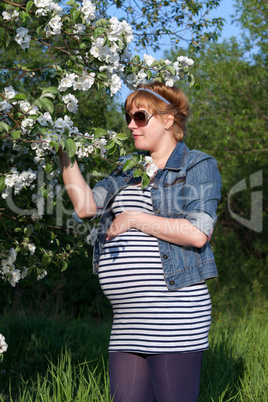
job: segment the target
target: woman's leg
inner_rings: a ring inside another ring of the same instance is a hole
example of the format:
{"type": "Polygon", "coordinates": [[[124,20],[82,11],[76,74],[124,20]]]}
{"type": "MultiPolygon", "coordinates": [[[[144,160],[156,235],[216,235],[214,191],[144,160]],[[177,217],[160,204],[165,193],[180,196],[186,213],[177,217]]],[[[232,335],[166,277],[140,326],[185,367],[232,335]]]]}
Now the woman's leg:
{"type": "Polygon", "coordinates": [[[141,354],[118,352],[109,352],[109,362],[110,382],[111,396],[114,397],[113,402],[154,402],[155,398],[150,375],[147,364],[146,357],[141,354]]]}
{"type": "Polygon", "coordinates": [[[174,353],[154,355],[147,355],[147,361],[152,380],[157,402],[197,402],[199,393],[201,368],[203,352],[194,352],[192,353],[174,353]]]}

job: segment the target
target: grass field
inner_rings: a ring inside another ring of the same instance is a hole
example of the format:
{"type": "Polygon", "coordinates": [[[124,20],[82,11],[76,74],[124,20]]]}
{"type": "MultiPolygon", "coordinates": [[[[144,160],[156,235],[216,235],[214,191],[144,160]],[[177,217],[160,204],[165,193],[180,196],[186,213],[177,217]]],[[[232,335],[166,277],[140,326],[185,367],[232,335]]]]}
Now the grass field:
{"type": "MultiPolygon", "coordinates": [[[[9,313],[0,319],[0,332],[5,335],[9,347],[0,366],[0,402],[23,402],[39,402],[53,401],[57,402],[92,401],[111,401],[109,394],[109,388],[107,354],[107,350],[111,321],[100,322],[83,319],[72,319],[65,316],[57,319],[46,316],[39,316],[30,314],[18,316],[9,313]]],[[[247,313],[242,317],[231,317],[219,314],[213,321],[210,333],[210,348],[205,354],[203,362],[200,395],[199,400],[203,402],[214,401],[245,401],[263,402],[268,400],[268,323],[267,312],[259,310],[247,313]]]]}

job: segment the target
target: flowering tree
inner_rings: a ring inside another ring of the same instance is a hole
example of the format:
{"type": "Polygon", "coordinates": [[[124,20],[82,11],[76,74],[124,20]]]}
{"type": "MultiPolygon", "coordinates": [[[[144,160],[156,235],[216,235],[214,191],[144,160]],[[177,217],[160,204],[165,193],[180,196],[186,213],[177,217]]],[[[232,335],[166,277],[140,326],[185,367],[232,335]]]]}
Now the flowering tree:
{"type": "MultiPolygon", "coordinates": [[[[103,18],[96,11],[96,5],[89,0],[78,1],[69,0],[63,8],[62,3],[52,0],[37,0],[18,3],[3,0],[0,7],[2,40],[1,48],[14,53],[12,62],[3,61],[1,79],[2,83],[10,72],[16,72],[17,76],[12,85],[3,85],[0,89],[0,112],[1,160],[0,187],[2,203],[0,218],[5,237],[0,242],[0,277],[14,286],[33,271],[40,280],[52,266],[62,270],[67,268],[70,257],[86,242],[93,245],[97,229],[78,219],[72,211],[66,208],[64,190],[60,177],[60,169],[57,154],[60,145],[72,159],[77,158],[81,169],[90,182],[93,173],[88,171],[94,158],[115,160],[125,152],[124,142],[127,138],[126,133],[118,133],[89,125],[85,133],[72,121],[79,108],[79,100],[85,93],[90,94],[93,89],[104,90],[112,97],[120,91],[123,82],[131,89],[152,78],[163,81],[169,86],[173,86],[176,81],[185,76],[193,86],[194,78],[190,71],[193,60],[180,55],[174,62],[162,59],[158,60],[145,53],[142,61],[139,56],[132,56],[129,49],[133,39],[133,30],[125,20],[120,21],[115,17],[103,18]],[[48,74],[57,85],[38,85],[37,74],[48,74]],[[32,65],[31,48],[39,54],[41,65],[37,68],[32,65]],[[64,241],[60,234],[71,229],[73,236],[64,241]],[[25,85],[26,77],[30,78],[36,85],[25,85]],[[46,65],[48,59],[53,60],[52,64],[46,65]]],[[[147,161],[134,157],[125,168],[137,167],[135,174],[141,176],[145,186],[151,171],[144,172],[143,166],[147,161]]],[[[6,350],[5,339],[1,337],[0,353],[6,350]]]]}

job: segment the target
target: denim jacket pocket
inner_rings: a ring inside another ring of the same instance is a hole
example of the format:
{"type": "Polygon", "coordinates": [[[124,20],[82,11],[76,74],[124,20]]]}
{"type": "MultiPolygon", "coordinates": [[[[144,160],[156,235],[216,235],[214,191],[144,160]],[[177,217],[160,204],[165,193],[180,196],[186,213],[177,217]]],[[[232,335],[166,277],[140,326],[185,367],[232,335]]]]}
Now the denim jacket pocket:
{"type": "Polygon", "coordinates": [[[184,199],[184,186],[186,182],[186,176],[182,175],[174,174],[167,175],[167,180],[163,183],[165,198],[165,202],[168,217],[180,218],[183,217],[184,199]]]}

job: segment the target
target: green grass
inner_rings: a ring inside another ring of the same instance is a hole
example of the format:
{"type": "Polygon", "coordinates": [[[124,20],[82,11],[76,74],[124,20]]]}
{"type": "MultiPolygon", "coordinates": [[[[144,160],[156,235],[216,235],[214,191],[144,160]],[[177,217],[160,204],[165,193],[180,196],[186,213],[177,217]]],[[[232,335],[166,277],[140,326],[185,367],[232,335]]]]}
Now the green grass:
{"type": "MultiPolygon", "coordinates": [[[[57,402],[92,401],[110,401],[107,361],[107,349],[111,322],[98,323],[83,319],[76,320],[64,317],[59,320],[43,316],[34,316],[20,317],[9,314],[0,319],[0,332],[5,335],[9,347],[0,366],[0,402],[41,402],[53,401],[57,402]]],[[[203,402],[240,401],[268,401],[268,325],[267,312],[258,310],[247,314],[240,318],[220,315],[214,319],[210,333],[210,348],[205,354],[203,362],[200,395],[199,401],[203,402]]]]}

